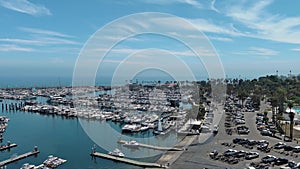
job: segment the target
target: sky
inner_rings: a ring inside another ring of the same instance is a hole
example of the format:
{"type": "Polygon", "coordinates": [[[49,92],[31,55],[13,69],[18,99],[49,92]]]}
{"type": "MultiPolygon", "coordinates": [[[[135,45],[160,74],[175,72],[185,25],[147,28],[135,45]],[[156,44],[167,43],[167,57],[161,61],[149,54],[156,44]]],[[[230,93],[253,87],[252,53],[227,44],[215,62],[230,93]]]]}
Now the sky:
{"type": "MultiPolygon", "coordinates": [[[[212,57],[219,58],[226,77],[233,78],[239,77],[244,78],[256,78],[263,75],[275,74],[276,70],[282,75],[287,75],[290,71],[294,74],[300,74],[300,56],[300,15],[299,11],[300,1],[295,0],[285,1],[265,0],[257,1],[241,0],[237,1],[205,0],[116,0],[112,1],[100,0],[91,0],[87,1],[79,0],[74,1],[70,4],[70,0],[0,0],[0,77],[72,77],[78,57],[83,53],[90,39],[94,37],[97,31],[123,17],[146,12],[156,12],[181,18],[194,25],[197,30],[203,32],[203,37],[193,38],[193,42],[205,38],[215,51],[203,49],[205,57],[212,57]]],[[[174,55],[174,61],[177,57],[182,60],[198,78],[204,78],[208,75],[205,64],[201,63],[193,52],[177,40],[168,37],[155,34],[142,34],[127,39],[118,43],[113,49],[99,48],[98,51],[109,51],[102,62],[98,69],[98,74],[111,76],[119,65],[131,55],[145,55],[142,51],[148,50],[148,57],[143,60],[132,60],[127,62],[127,68],[129,69],[146,62],[159,62],[160,58],[169,58],[165,55],[174,55]],[[156,49],[156,51],[149,51],[149,49],[156,49]],[[153,57],[154,53],[157,57],[153,57]]],[[[146,24],[145,28],[154,28],[153,24],[160,29],[167,30],[174,35],[190,31],[186,25],[178,22],[171,17],[156,18],[155,22],[150,19],[138,20],[140,25],[146,24]]],[[[130,21],[114,31],[132,31],[130,21]]],[[[99,36],[104,40],[118,39],[119,32],[110,32],[110,37],[99,36]]],[[[170,67],[176,67],[172,60],[161,59],[170,67]]],[[[90,65],[85,65],[87,70],[90,65]]],[[[178,66],[179,74],[181,69],[178,66]]]]}

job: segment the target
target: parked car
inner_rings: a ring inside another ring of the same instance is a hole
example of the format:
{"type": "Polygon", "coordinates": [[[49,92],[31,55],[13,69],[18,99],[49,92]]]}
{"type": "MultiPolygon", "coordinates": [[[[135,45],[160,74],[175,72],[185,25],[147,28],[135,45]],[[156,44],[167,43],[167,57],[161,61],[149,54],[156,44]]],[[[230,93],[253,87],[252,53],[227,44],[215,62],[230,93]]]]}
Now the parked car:
{"type": "Polygon", "coordinates": [[[245,159],[249,160],[254,159],[259,157],[259,153],[255,152],[248,152],[247,154],[246,152],[245,159]]]}
{"type": "Polygon", "coordinates": [[[272,132],[268,129],[265,129],[261,130],[260,134],[261,132],[261,135],[266,136],[272,136],[272,132]]]}
{"type": "Polygon", "coordinates": [[[241,150],[235,154],[234,157],[240,158],[245,157],[246,153],[245,151],[241,150]]]}
{"type": "Polygon", "coordinates": [[[280,165],[287,164],[288,163],[288,159],[282,158],[277,158],[274,163],[276,165],[280,165]]]}
{"type": "Polygon", "coordinates": [[[294,149],[294,147],[287,145],[284,147],[284,151],[293,151],[294,149]]]}
{"type": "Polygon", "coordinates": [[[293,150],[293,152],[298,153],[300,152],[300,146],[295,146],[293,150]]]}
{"type": "Polygon", "coordinates": [[[218,152],[215,150],[213,150],[213,151],[209,153],[209,155],[212,159],[213,158],[218,155],[218,152]]]}
{"type": "Polygon", "coordinates": [[[271,163],[277,160],[277,158],[276,157],[271,155],[268,155],[264,157],[260,160],[264,163],[271,163]]]}
{"type": "Polygon", "coordinates": [[[229,149],[222,154],[227,157],[229,156],[233,156],[237,153],[239,152],[237,150],[229,149]]]}
{"type": "Polygon", "coordinates": [[[279,142],[277,143],[273,146],[275,150],[276,149],[282,149],[287,145],[285,143],[279,142]]]}

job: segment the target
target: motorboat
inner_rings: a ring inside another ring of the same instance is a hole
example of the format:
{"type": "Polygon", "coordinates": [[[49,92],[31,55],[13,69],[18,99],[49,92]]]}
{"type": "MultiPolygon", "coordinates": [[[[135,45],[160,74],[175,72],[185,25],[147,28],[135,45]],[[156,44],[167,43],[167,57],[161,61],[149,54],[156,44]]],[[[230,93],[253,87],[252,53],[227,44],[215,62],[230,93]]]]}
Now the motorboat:
{"type": "Polygon", "coordinates": [[[117,148],[113,151],[108,153],[110,155],[118,157],[122,157],[122,159],[125,155],[117,148]]]}
{"type": "Polygon", "coordinates": [[[138,147],[139,145],[139,143],[137,141],[133,140],[125,142],[124,146],[131,147],[138,147]]]}

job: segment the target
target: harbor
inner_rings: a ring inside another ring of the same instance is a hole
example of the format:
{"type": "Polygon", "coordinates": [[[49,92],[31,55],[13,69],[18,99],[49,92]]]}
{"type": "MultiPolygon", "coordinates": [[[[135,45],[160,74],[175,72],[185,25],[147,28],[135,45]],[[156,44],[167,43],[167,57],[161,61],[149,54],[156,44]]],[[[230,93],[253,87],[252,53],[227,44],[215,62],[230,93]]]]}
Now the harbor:
{"type": "Polygon", "coordinates": [[[92,153],[91,152],[91,156],[103,158],[119,162],[121,162],[137,166],[141,167],[154,168],[165,168],[167,167],[160,165],[162,164],[153,163],[138,161],[130,159],[118,157],[102,153],[96,152],[92,153]]]}
{"type": "Polygon", "coordinates": [[[2,167],[6,165],[20,160],[28,157],[36,155],[40,153],[38,149],[37,148],[36,146],[34,149],[35,150],[19,155],[16,156],[0,162],[0,167],[2,167]]]}

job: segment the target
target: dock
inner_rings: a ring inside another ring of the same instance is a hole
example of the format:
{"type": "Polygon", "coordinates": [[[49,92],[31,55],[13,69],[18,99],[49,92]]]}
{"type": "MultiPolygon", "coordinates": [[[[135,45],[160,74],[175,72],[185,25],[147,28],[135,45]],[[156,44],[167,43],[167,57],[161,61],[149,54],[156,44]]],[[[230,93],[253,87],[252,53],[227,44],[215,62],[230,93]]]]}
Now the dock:
{"type": "Polygon", "coordinates": [[[13,143],[12,144],[8,144],[0,147],[0,151],[3,151],[17,146],[17,144],[13,143]]]}
{"type": "Polygon", "coordinates": [[[10,158],[6,160],[0,162],[0,167],[1,167],[14,162],[20,160],[31,156],[36,155],[39,153],[39,150],[35,147],[33,151],[22,154],[12,158],[10,158]]]}
{"type": "MultiPolygon", "coordinates": [[[[185,150],[183,148],[171,147],[164,147],[151,145],[140,143],[139,142],[137,147],[147,148],[156,150],[167,151],[181,151],[185,150]]],[[[118,143],[120,144],[124,144],[128,142],[124,140],[123,140],[119,140],[118,143]]]]}
{"type": "Polygon", "coordinates": [[[119,162],[121,162],[137,166],[151,168],[166,168],[166,167],[160,164],[154,163],[143,162],[134,160],[131,159],[118,157],[102,153],[97,152],[93,152],[92,154],[91,152],[91,156],[103,158],[119,162]]]}

